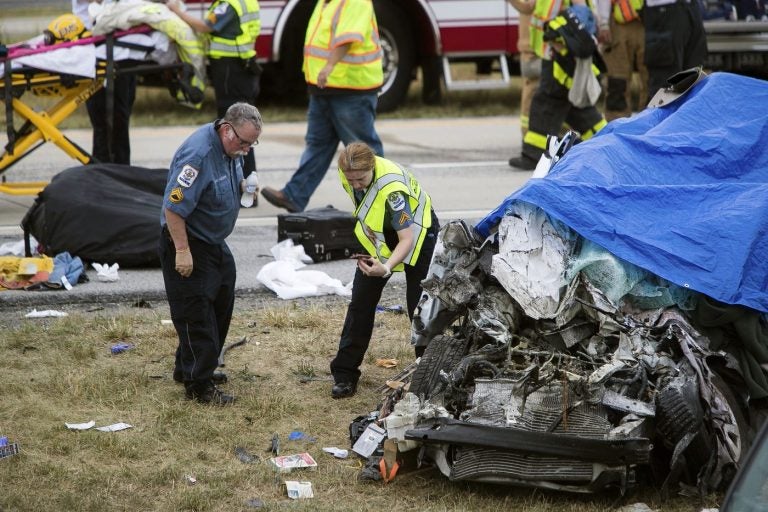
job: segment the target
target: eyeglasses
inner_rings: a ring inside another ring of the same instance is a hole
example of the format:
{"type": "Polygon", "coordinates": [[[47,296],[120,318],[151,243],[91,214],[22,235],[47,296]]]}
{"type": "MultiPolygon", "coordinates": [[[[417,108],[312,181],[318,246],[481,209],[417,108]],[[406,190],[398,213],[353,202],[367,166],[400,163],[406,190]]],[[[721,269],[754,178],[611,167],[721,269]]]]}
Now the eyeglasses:
{"type": "Polygon", "coordinates": [[[250,142],[240,137],[236,130],[235,129],[234,125],[230,123],[226,123],[229,125],[239,142],[239,145],[244,148],[257,146],[259,144],[259,140],[258,139],[252,142],[250,142]]]}

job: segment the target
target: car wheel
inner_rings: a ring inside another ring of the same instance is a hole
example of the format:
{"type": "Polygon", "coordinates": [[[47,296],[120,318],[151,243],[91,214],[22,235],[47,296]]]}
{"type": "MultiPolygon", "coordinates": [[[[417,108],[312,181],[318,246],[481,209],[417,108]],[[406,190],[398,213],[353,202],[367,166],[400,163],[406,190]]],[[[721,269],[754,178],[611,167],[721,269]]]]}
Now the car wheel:
{"type": "Polygon", "coordinates": [[[724,428],[725,437],[723,441],[736,462],[738,463],[746,453],[748,449],[748,432],[749,426],[737,399],[730,387],[719,375],[713,374],[712,381],[716,392],[719,393],[721,401],[727,405],[728,411],[728,419],[724,428]]]}
{"type": "Polygon", "coordinates": [[[384,74],[384,80],[378,100],[377,111],[382,112],[394,111],[404,100],[411,82],[415,58],[415,47],[410,26],[407,22],[408,16],[398,7],[390,1],[375,1],[374,6],[379,29],[380,41],[383,53],[382,63],[384,74]]]}
{"type": "Polygon", "coordinates": [[[711,427],[701,427],[699,434],[685,451],[688,468],[692,476],[705,467],[716,449],[715,439],[708,437],[712,435],[719,437],[736,464],[729,467],[724,467],[722,474],[717,480],[719,481],[718,488],[722,488],[728,485],[734,476],[740,460],[745,456],[748,450],[749,438],[749,425],[745,417],[738,400],[728,384],[718,374],[712,373],[713,397],[725,405],[726,413],[722,430],[723,436],[713,433],[711,427]]]}
{"type": "Polygon", "coordinates": [[[440,382],[440,371],[451,371],[466,354],[468,343],[466,339],[442,335],[434,337],[427,347],[412,378],[409,391],[423,399],[429,399],[440,382]]]}

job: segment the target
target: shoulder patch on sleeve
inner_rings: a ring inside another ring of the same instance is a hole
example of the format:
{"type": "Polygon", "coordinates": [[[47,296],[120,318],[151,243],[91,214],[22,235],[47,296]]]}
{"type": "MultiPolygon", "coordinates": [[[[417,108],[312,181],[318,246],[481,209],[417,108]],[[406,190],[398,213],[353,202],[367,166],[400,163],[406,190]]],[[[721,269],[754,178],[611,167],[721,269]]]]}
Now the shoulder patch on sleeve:
{"type": "Polygon", "coordinates": [[[402,210],[405,206],[405,200],[401,192],[394,192],[389,195],[387,199],[392,210],[397,211],[402,210]]]}
{"type": "Polygon", "coordinates": [[[178,176],[177,181],[180,185],[186,188],[190,187],[194,182],[197,177],[199,172],[190,165],[184,165],[184,166],[181,172],[178,176]]]}
{"type": "Polygon", "coordinates": [[[183,200],[184,196],[182,189],[180,187],[176,187],[171,190],[171,191],[169,195],[169,199],[171,203],[177,204],[181,202],[183,200]]]}

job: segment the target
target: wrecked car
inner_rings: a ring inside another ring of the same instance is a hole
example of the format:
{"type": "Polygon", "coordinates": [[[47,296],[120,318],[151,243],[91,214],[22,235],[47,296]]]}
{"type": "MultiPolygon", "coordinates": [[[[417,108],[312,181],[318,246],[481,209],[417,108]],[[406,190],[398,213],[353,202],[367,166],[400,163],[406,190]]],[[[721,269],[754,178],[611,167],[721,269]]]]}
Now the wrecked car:
{"type": "Polygon", "coordinates": [[[768,362],[768,271],[762,262],[767,246],[768,149],[760,143],[768,127],[768,112],[748,112],[732,99],[747,96],[768,106],[768,84],[728,74],[714,74],[698,82],[678,101],[611,124],[589,142],[550,151],[560,157],[546,175],[538,174],[477,225],[455,220],[443,226],[412,329],[412,343],[427,347],[408,383],[389,392],[376,417],[401,451],[419,450],[419,461],[434,464],[449,479],[518,485],[589,493],[613,487],[622,491],[648,480],[664,487],[693,486],[702,494],[726,488],[762,421],[768,386],[765,369],[768,362]]]}

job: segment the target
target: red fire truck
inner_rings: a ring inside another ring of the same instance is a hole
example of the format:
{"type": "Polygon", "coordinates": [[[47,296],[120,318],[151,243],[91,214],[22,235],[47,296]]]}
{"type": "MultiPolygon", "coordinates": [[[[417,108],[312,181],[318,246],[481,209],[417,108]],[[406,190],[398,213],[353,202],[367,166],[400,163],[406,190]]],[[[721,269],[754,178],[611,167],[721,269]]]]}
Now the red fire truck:
{"type": "MultiPolygon", "coordinates": [[[[417,71],[421,68],[423,84],[423,99],[430,104],[439,101],[443,83],[446,90],[467,89],[487,89],[507,86],[510,74],[510,61],[514,67],[516,52],[518,13],[504,0],[374,0],[384,57],[383,61],[385,80],[379,100],[379,111],[392,111],[402,102],[417,71]],[[454,80],[450,65],[455,62],[474,62],[485,78],[474,80],[454,80]]],[[[255,45],[264,68],[262,87],[266,94],[303,94],[305,86],[301,70],[303,42],[307,24],[316,0],[260,0],[262,32],[255,45]]],[[[186,0],[190,11],[199,11],[201,17],[211,1],[199,0],[186,0]]]]}
{"type": "MultiPolygon", "coordinates": [[[[392,111],[402,102],[417,71],[421,70],[422,98],[425,103],[439,103],[443,90],[507,88],[511,74],[517,73],[518,12],[504,0],[373,0],[378,22],[384,55],[383,61],[385,80],[379,100],[379,111],[392,111]],[[454,80],[452,63],[472,62],[478,72],[476,79],[454,80]]],[[[269,95],[304,95],[305,85],[301,70],[303,42],[307,24],[316,0],[260,0],[262,27],[256,46],[265,71],[262,77],[262,90],[269,95]]],[[[705,21],[709,50],[705,68],[714,71],[727,71],[768,79],[768,21],[705,21]]],[[[203,15],[211,0],[186,0],[189,8],[203,15]]]]}

